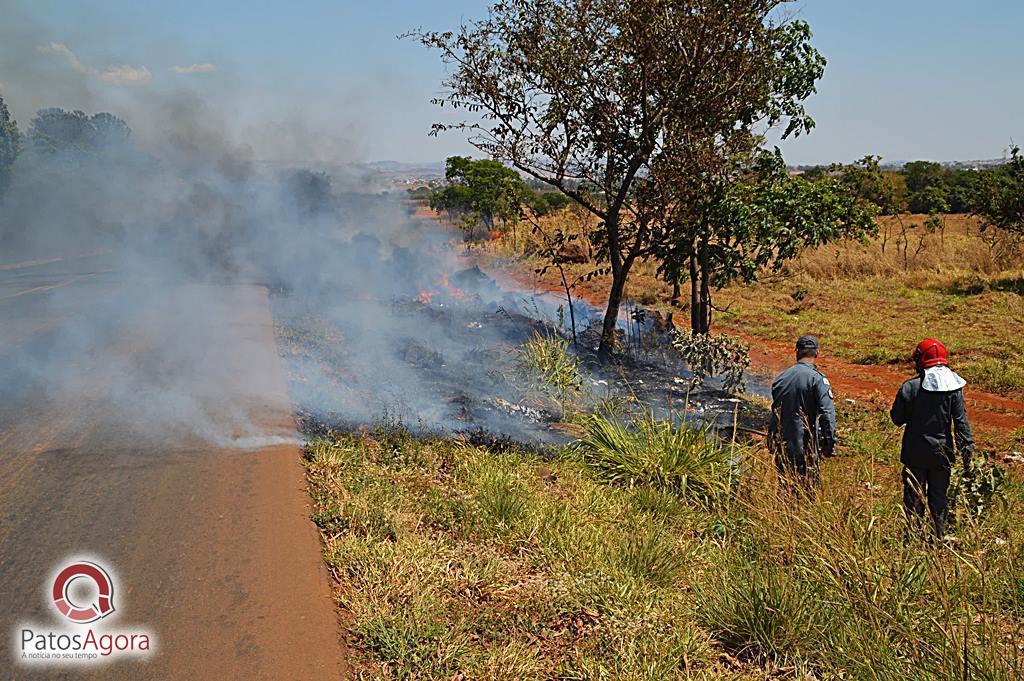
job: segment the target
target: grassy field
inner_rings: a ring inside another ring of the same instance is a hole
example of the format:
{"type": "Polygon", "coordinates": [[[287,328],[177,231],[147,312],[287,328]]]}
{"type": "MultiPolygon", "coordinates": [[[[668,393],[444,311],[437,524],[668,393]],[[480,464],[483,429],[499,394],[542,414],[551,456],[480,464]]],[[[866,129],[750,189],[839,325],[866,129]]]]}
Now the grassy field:
{"type": "Polygon", "coordinates": [[[452,440],[419,440],[395,425],[319,439],[307,446],[306,459],[316,522],[321,529],[338,602],[349,619],[355,669],[361,679],[477,679],[1019,679],[1024,672],[1024,534],[1016,520],[1024,502],[1024,488],[1016,477],[1007,478],[1005,503],[977,522],[963,519],[955,529],[957,542],[937,547],[915,536],[907,539],[898,500],[897,431],[873,412],[848,410],[840,417],[858,424],[841,456],[825,462],[824,493],[814,502],[781,492],[765,453],[757,447],[714,444],[699,434],[658,431],[631,435],[594,416],[581,445],[544,458],[516,451],[491,451],[452,440]]]}
{"type": "Polygon", "coordinates": [[[1020,333],[1020,320],[1024,320],[1024,263],[1018,250],[997,256],[978,235],[976,222],[964,217],[952,217],[942,244],[938,235],[928,237],[918,259],[905,267],[900,254],[891,242],[883,256],[879,241],[868,245],[845,243],[810,251],[793,263],[786,276],[760,284],[730,287],[719,296],[719,305],[727,311],[720,316],[720,324],[771,340],[788,341],[806,329],[814,329],[827,341],[829,353],[855,364],[902,364],[915,344],[925,337],[939,337],[950,347],[957,370],[974,386],[997,394],[1024,395],[1024,338],[1020,333]]]}
{"type": "MultiPolygon", "coordinates": [[[[714,297],[718,311],[714,324],[718,330],[788,343],[801,333],[818,333],[828,353],[853,364],[904,364],[913,347],[924,337],[938,337],[949,345],[955,367],[977,389],[1018,398],[1024,397],[1024,336],[1020,333],[1024,310],[1024,242],[1007,238],[994,243],[980,235],[978,221],[968,216],[946,216],[943,232],[926,233],[923,215],[882,219],[879,238],[869,243],[844,242],[807,251],[780,274],[767,276],[755,284],[729,286],[714,297]],[[902,224],[906,229],[907,252],[904,258],[902,224]]],[[[685,312],[689,300],[671,301],[671,288],[658,280],[653,263],[637,263],[631,276],[627,295],[641,303],[685,312]]],[[[516,242],[496,242],[481,248],[481,256],[531,273],[542,261],[529,253],[535,245],[523,236],[516,242]]],[[[585,231],[585,224],[573,215],[550,218],[548,227],[576,234],[585,231]]],[[[578,285],[576,294],[599,302],[605,298],[605,281],[596,279],[578,285]]],[[[593,265],[569,265],[574,277],[593,269],[593,265]]],[[[553,271],[548,273],[552,289],[558,288],[553,271]]]]}
{"type": "MultiPolygon", "coordinates": [[[[961,496],[952,541],[936,544],[906,525],[900,506],[899,431],[872,401],[839,401],[842,447],[823,467],[823,492],[811,500],[781,488],[769,456],[759,442],[724,443],[697,432],[648,421],[624,425],[614,417],[565,412],[582,436],[574,446],[540,455],[511,449],[489,450],[452,439],[418,439],[393,422],[360,432],[320,435],[304,452],[316,524],[320,527],[337,600],[348,622],[355,674],[365,679],[913,679],[1024,679],[1024,533],[1017,519],[1024,508],[1024,480],[1015,466],[1007,470],[1000,491],[981,514],[968,514],[961,496]]],[[[904,233],[897,220],[883,225],[882,238],[869,244],[844,243],[805,253],[783,273],[754,286],[732,286],[719,293],[718,328],[789,344],[797,333],[818,332],[829,352],[857,365],[900,363],[919,338],[933,334],[949,342],[957,369],[978,387],[1012,396],[1024,394],[1024,343],[1019,334],[1022,256],[1015,243],[989,247],[970,218],[950,217],[944,233],[909,235],[907,257],[894,245],[904,233]]],[[[481,256],[528,273],[534,264],[528,231],[519,230],[517,242],[484,245],[481,256]]],[[[680,306],[646,263],[641,263],[629,288],[634,300],[668,309],[680,306]]],[[[1024,430],[981,432],[981,450],[999,454],[1024,448],[1024,430]]],[[[565,363],[534,351],[541,377],[565,363]]],[[[600,300],[603,283],[582,282],[576,294],[600,300]]]]}

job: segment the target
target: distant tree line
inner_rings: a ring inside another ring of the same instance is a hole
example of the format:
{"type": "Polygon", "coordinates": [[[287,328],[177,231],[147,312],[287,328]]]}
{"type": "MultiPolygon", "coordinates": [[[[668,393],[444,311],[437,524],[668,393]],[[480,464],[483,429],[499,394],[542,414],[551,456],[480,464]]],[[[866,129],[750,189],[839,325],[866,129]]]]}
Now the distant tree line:
{"type": "Polygon", "coordinates": [[[1010,160],[1004,165],[979,170],[947,167],[938,163],[926,161],[909,162],[897,170],[884,169],[880,164],[882,158],[870,155],[850,165],[836,164],[811,168],[803,173],[804,177],[811,179],[830,177],[837,179],[860,197],[870,202],[884,215],[907,213],[930,215],[972,213],[982,215],[992,215],[994,224],[1006,223],[994,217],[993,210],[999,212],[1000,195],[1012,187],[1020,166],[1019,149],[1013,148],[1010,160]]]}
{"type": "Polygon", "coordinates": [[[280,250],[275,231],[265,223],[330,224],[338,216],[339,204],[327,173],[295,168],[268,177],[249,172],[247,164],[233,166],[227,173],[217,159],[192,158],[184,165],[153,157],[133,144],[130,125],[113,114],[51,108],[39,110],[22,132],[0,97],[0,243],[7,250],[50,244],[91,246],[114,242],[136,248],[172,251],[201,264],[226,265],[227,254],[236,246],[245,245],[233,255],[276,263],[274,250],[280,250]]]}
{"type": "Polygon", "coordinates": [[[0,178],[9,181],[13,166],[21,153],[49,156],[60,154],[76,155],[82,157],[94,156],[115,146],[127,144],[131,135],[131,130],[123,120],[109,113],[98,113],[91,116],[81,111],[67,111],[57,108],[41,109],[31,121],[25,135],[21,134],[16,122],[11,116],[4,100],[0,96],[0,178]]]}

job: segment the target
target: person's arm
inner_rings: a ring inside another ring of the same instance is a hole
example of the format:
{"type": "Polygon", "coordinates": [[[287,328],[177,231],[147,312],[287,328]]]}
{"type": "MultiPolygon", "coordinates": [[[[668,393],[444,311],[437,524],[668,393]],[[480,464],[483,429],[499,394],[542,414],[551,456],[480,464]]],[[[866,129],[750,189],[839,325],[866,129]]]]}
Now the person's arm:
{"type": "Polygon", "coordinates": [[[890,411],[890,417],[893,423],[898,426],[904,425],[909,421],[908,406],[908,402],[904,393],[905,389],[904,384],[897,393],[890,411]]]}
{"type": "Polygon", "coordinates": [[[972,432],[966,410],[965,402],[962,390],[958,390],[953,396],[952,409],[955,442],[957,450],[961,455],[965,472],[970,471],[970,462],[973,452],[974,446],[972,432]]]}
{"type": "Polygon", "coordinates": [[[818,423],[821,452],[823,456],[830,456],[834,453],[837,427],[834,403],[829,383],[823,375],[818,382],[818,423]]]}

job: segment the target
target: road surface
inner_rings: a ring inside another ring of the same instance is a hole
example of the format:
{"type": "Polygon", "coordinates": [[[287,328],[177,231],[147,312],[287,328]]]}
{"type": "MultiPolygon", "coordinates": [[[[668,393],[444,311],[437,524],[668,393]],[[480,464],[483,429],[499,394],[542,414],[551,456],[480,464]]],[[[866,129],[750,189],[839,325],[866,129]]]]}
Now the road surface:
{"type": "Polygon", "coordinates": [[[307,499],[283,373],[275,347],[266,289],[258,285],[172,282],[142,270],[127,274],[109,254],[0,263],[0,616],[0,634],[8,639],[0,664],[0,678],[195,679],[341,679],[344,653],[315,529],[308,519],[307,499]],[[102,562],[113,574],[116,613],[101,622],[117,629],[144,629],[155,635],[155,652],[148,658],[70,669],[27,668],[15,659],[15,637],[24,623],[57,627],[61,619],[47,599],[53,573],[71,556],[88,556],[102,562]]]}

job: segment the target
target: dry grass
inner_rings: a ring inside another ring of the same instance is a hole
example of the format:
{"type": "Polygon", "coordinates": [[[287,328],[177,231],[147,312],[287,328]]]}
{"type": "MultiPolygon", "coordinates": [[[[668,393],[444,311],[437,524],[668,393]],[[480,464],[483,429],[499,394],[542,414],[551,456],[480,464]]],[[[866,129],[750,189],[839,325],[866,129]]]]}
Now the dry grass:
{"type": "Polygon", "coordinates": [[[905,539],[899,500],[896,430],[866,410],[841,415],[856,424],[844,455],[824,465],[825,492],[816,501],[796,500],[780,490],[764,451],[746,450],[739,456],[740,476],[728,496],[711,505],[671,486],[607,477],[574,453],[550,462],[527,454],[497,453],[449,440],[421,441],[392,426],[367,435],[342,435],[309,445],[307,464],[316,520],[325,540],[325,558],[335,578],[337,599],[351,617],[359,678],[476,679],[951,679],[968,678],[1015,679],[1024,671],[1019,647],[1024,644],[1024,536],[1014,518],[1024,500],[1019,476],[1009,476],[1006,508],[978,522],[960,522],[956,544],[936,546],[917,538],[905,539]]]}
{"type": "MultiPolygon", "coordinates": [[[[806,251],[777,275],[765,274],[761,281],[749,285],[733,284],[717,294],[717,328],[786,343],[802,333],[813,332],[822,337],[830,354],[848,362],[864,364],[895,364],[905,362],[913,347],[924,337],[938,337],[949,345],[955,366],[975,388],[1016,397],[1024,396],[1024,339],[1018,330],[1024,315],[1024,240],[1008,238],[992,239],[982,234],[977,218],[953,215],[943,217],[944,229],[926,234],[924,215],[881,219],[879,237],[867,243],[846,241],[806,251]],[[901,223],[907,230],[908,250],[904,258],[901,223]]],[[[628,285],[627,297],[645,305],[686,310],[687,300],[671,301],[671,288],[658,279],[654,262],[636,263],[628,285]]],[[[582,284],[576,294],[600,300],[607,283],[599,280],[582,284]]],[[[551,216],[547,224],[572,232],[574,220],[551,216]]],[[[497,243],[490,252],[508,257],[516,250],[497,243]]],[[[573,275],[585,274],[592,265],[570,266],[573,275]]],[[[526,256],[523,267],[534,267],[539,261],[526,256]]]]}
{"type": "Polygon", "coordinates": [[[994,249],[978,235],[976,221],[962,216],[951,216],[943,244],[938,234],[928,235],[925,247],[908,269],[891,241],[883,255],[880,239],[869,244],[843,243],[810,250],[792,263],[784,277],[769,278],[755,285],[730,287],[719,294],[717,303],[727,311],[718,318],[724,325],[767,340],[786,341],[810,330],[823,337],[829,353],[849,362],[861,364],[903,364],[918,341],[926,337],[939,337],[951,348],[953,365],[975,388],[1017,396],[1024,394],[1024,341],[1012,320],[1024,319],[1024,258],[1015,248],[994,249]]]}

